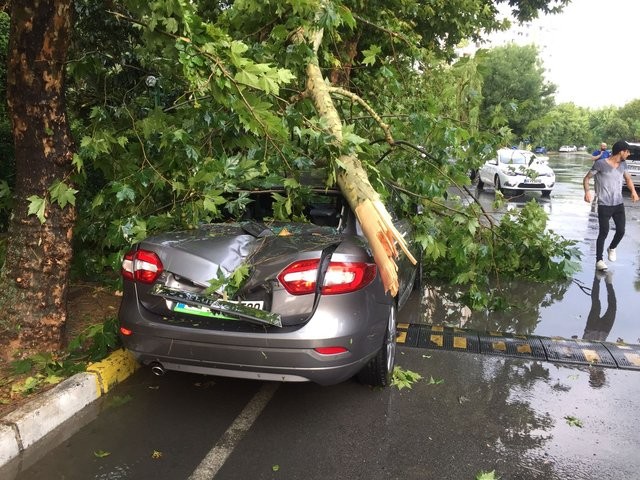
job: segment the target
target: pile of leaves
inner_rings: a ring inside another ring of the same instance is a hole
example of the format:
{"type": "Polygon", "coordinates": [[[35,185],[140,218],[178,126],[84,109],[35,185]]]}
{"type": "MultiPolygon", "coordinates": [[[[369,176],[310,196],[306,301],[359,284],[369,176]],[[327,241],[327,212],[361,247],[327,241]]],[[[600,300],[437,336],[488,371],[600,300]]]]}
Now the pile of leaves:
{"type": "Polygon", "coordinates": [[[95,293],[91,290],[85,290],[73,298],[69,306],[70,314],[68,328],[70,337],[65,350],[53,353],[39,353],[26,358],[14,359],[0,359],[0,418],[74,374],[85,371],[88,364],[104,359],[111,352],[121,346],[117,332],[118,324],[113,312],[119,301],[119,297],[103,290],[99,302],[103,308],[97,314],[95,293]]]}

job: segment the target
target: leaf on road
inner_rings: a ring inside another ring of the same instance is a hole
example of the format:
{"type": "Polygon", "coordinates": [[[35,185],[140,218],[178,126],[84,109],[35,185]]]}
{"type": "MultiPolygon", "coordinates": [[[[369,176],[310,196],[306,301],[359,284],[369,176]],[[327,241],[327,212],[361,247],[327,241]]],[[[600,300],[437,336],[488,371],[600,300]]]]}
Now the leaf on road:
{"type": "Polygon", "coordinates": [[[413,372],[409,370],[405,370],[399,366],[395,366],[393,372],[392,380],[391,384],[401,390],[404,388],[408,388],[411,389],[413,384],[423,378],[419,373],[413,372]]]}
{"type": "Polygon", "coordinates": [[[160,459],[162,456],[163,455],[162,452],[154,450],[151,456],[152,459],[160,459]]]}
{"type": "Polygon", "coordinates": [[[112,453],[111,452],[100,450],[96,450],[98,451],[94,451],[94,456],[98,458],[103,458],[108,456],[112,453]]]}
{"type": "Polygon", "coordinates": [[[476,476],[476,480],[499,480],[499,477],[496,476],[495,471],[490,471],[492,472],[481,472],[476,476]]]}
{"type": "Polygon", "coordinates": [[[582,428],[583,426],[582,421],[579,419],[573,416],[565,416],[564,419],[566,420],[568,425],[577,427],[582,428]]]}

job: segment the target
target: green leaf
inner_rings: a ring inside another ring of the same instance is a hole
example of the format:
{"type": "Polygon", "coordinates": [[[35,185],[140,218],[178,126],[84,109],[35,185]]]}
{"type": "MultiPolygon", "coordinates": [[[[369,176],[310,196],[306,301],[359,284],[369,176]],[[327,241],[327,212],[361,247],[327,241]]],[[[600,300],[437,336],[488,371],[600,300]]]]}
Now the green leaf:
{"type": "Polygon", "coordinates": [[[49,189],[49,191],[52,201],[56,202],[61,208],[65,208],[67,204],[75,205],[75,194],[79,191],[74,189],[70,188],[62,181],[56,180],[53,184],[49,189]]]}
{"type": "Polygon", "coordinates": [[[49,375],[44,378],[44,383],[51,384],[57,384],[64,380],[64,377],[59,376],[55,375],[49,375]]]}
{"type": "Polygon", "coordinates": [[[382,52],[382,50],[380,46],[374,44],[368,49],[363,50],[364,58],[362,62],[363,64],[371,66],[376,63],[376,56],[382,52]]]}
{"type": "Polygon", "coordinates": [[[35,195],[31,195],[33,196],[28,197],[29,203],[28,211],[28,215],[36,215],[42,225],[46,220],[44,215],[46,206],[46,199],[35,195]]]}
{"type": "Polygon", "coordinates": [[[583,427],[583,424],[581,420],[576,417],[572,416],[565,416],[564,418],[567,422],[568,425],[581,428],[583,427]]]}
{"type": "Polygon", "coordinates": [[[342,23],[346,25],[352,29],[356,26],[356,22],[351,12],[346,6],[340,5],[338,8],[338,14],[342,23]]]}
{"type": "Polygon", "coordinates": [[[11,362],[11,369],[13,374],[18,375],[24,374],[28,372],[33,368],[33,364],[32,360],[27,358],[28,359],[24,359],[18,360],[11,362]]]}
{"type": "Polygon", "coordinates": [[[125,185],[121,185],[116,195],[116,197],[119,201],[123,201],[127,200],[133,202],[135,201],[135,196],[136,198],[135,191],[129,185],[123,184],[125,185]]]}
{"type": "Polygon", "coordinates": [[[476,480],[499,480],[500,477],[497,477],[495,471],[490,471],[492,472],[481,472],[476,475],[476,480]]]}
{"type": "Polygon", "coordinates": [[[72,164],[76,169],[77,172],[81,172],[84,166],[84,163],[82,158],[79,154],[75,153],[74,152],[73,157],[72,164]]]}
{"type": "Polygon", "coordinates": [[[423,378],[419,373],[413,372],[409,370],[406,370],[399,366],[395,366],[393,371],[391,385],[396,386],[400,390],[407,388],[411,389],[414,383],[418,381],[423,378]]]}
{"type": "Polygon", "coordinates": [[[102,450],[96,450],[98,451],[94,451],[94,456],[98,458],[104,458],[112,454],[110,452],[102,450]]]}

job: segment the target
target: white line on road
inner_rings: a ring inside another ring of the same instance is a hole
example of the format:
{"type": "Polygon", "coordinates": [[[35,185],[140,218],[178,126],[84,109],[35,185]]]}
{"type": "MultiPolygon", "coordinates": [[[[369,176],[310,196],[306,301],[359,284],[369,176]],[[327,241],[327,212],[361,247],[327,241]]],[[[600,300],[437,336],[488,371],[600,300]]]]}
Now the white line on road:
{"type": "Polygon", "coordinates": [[[255,421],[275,393],[280,384],[275,382],[265,382],[260,389],[249,402],[221,437],[213,448],[205,457],[189,478],[189,480],[209,480],[213,479],[237,445],[255,421]]]}

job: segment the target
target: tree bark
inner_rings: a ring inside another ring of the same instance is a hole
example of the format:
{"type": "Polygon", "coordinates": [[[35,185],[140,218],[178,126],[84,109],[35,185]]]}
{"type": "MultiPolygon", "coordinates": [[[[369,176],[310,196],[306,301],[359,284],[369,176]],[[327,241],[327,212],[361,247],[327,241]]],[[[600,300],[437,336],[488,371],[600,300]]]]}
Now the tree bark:
{"type": "Polygon", "coordinates": [[[15,352],[53,352],[61,347],[66,319],[66,303],[69,271],[72,254],[72,234],[76,213],[75,208],[70,204],[63,208],[51,202],[47,191],[57,179],[70,185],[74,147],[65,111],[64,71],[71,30],[71,0],[14,0],[12,5],[7,78],[7,98],[15,147],[16,181],[14,194],[15,202],[8,233],[6,259],[0,274],[0,333],[5,355],[15,352]],[[28,212],[31,196],[47,199],[44,223],[28,212]]]}

